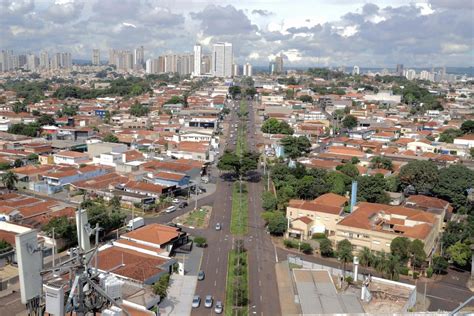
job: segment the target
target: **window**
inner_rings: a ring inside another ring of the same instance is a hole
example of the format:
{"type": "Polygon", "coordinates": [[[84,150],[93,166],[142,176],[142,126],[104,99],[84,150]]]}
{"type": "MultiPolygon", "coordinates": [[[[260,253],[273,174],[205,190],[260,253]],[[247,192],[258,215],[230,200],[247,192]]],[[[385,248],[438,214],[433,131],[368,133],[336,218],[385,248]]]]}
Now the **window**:
{"type": "Polygon", "coordinates": [[[363,237],[368,239],[371,237],[368,235],[364,234],[363,237]]]}

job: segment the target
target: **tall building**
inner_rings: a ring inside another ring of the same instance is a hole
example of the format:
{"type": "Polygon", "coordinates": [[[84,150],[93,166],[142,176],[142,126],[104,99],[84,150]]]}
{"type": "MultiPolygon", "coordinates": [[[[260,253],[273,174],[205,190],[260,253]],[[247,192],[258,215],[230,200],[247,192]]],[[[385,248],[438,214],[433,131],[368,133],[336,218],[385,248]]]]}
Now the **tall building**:
{"type": "Polygon", "coordinates": [[[109,53],[108,62],[109,65],[117,65],[117,51],[114,49],[109,49],[109,53]]]}
{"type": "Polygon", "coordinates": [[[126,72],[133,70],[134,62],[134,54],[130,51],[120,51],[116,52],[116,62],[117,70],[123,71],[126,72]]]}
{"type": "Polygon", "coordinates": [[[233,64],[232,67],[232,76],[239,76],[240,74],[239,69],[239,65],[237,64],[233,64]]]}
{"type": "Polygon", "coordinates": [[[33,54],[28,54],[27,57],[27,69],[31,71],[36,71],[38,67],[39,63],[39,61],[38,57],[33,54]]]}
{"type": "Polygon", "coordinates": [[[403,76],[404,72],[404,68],[403,64],[397,64],[396,67],[396,75],[399,76],[403,76]]]}
{"type": "Polygon", "coordinates": [[[210,74],[211,72],[212,61],[212,57],[209,55],[203,55],[202,58],[201,69],[201,73],[204,74],[210,74]]]}
{"type": "Polygon", "coordinates": [[[143,46],[139,46],[141,47],[135,49],[134,52],[134,65],[138,65],[143,66],[145,60],[144,55],[144,48],[143,46]]]}
{"type": "Polygon", "coordinates": [[[217,77],[232,77],[233,52],[233,48],[231,43],[224,42],[220,42],[213,45],[212,61],[212,74],[217,77]]]}
{"type": "Polygon", "coordinates": [[[193,76],[200,76],[202,73],[201,65],[202,63],[202,49],[201,45],[197,44],[194,47],[194,62],[193,76]]]}
{"type": "Polygon", "coordinates": [[[72,67],[72,57],[71,53],[67,53],[69,52],[65,53],[61,53],[61,60],[60,67],[66,69],[71,69],[72,67]]]}
{"type": "Polygon", "coordinates": [[[252,75],[252,65],[250,63],[246,63],[243,67],[243,76],[246,76],[251,77],[252,75]]]}
{"type": "Polygon", "coordinates": [[[92,54],[92,65],[100,65],[100,50],[98,49],[93,49],[92,54]]]}
{"type": "Polygon", "coordinates": [[[39,66],[41,70],[45,70],[49,69],[50,66],[49,61],[49,55],[47,51],[41,51],[40,53],[40,57],[39,66]]]}
{"type": "Polygon", "coordinates": [[[360,74],[360,70],[359,66],[355,65],[353,68],[352,73],[352,75],[358,75],[360,74]]]}
{"type": "Polygon", "coordinates": [[[280,56],[276,56],[275,59],[275,73],[278,74],[282,74],[284,72],[283,55],[284,54],[280,54],[280,56]]]}
{"type": "Polygon", "coordinates": [[[145,70],[147,74],[156,74],[160,73],[160,59],[158,58],[156,59],[149,59],[146,61],[146,65],[145,70]]]}
{"type": "Polygon", "coordinates": [[[271,74],[275,74],[276,72],[276,65],[274,61],[270,61],[269,66],[269,73],[271,74]]]}
{"type": "Polygon", "coordinates": [[[194,54],[182,54],[184,55],[179,55],[177,61],[177,71],[179,75],[188,75],[192,73],[195,68],[194,65],[195,60],[194,58],[194,54]]]}
{"type": "Polygon", "coordinates": [[[408,69],[406,73],[406,78],[409,80],[414,80],[416,77],[416,71],[413,69],[408,69]]]}

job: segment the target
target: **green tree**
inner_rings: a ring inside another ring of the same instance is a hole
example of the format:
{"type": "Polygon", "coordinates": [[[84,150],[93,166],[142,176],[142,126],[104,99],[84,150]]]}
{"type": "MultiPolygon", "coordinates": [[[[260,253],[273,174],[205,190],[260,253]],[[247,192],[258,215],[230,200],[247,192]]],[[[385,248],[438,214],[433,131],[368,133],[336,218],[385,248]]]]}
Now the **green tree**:
{"type": "Polygon", "coordinates": [[[299,97],[300,101],[304,102],[305,103],[311,103],[313,102],[313,98],[311,96],[307,95],[303,95],[299,97]]]}
{"type": "Polygon", "coordinates": [[[23,161],[20,159],[15,159],[14,163],[13,167],[14,165],[14,168],[18,168],[23,166],[23,161]]]}
{"type": "Polygon", "coordinates": [[[270,118],[266,120],[263,122],[261,129],[263,133],[274,134],[282,134],[291,135],[295,132],[294,131],[286,122],[282,121],[281,122],[278,120],[274,118],[270,118]]]}
{"type": "Polygon", "coordinates": [[[348,176],[339,172],[333,171],[330,172],[326,174],[325,180],[328,185],[330,189],[330,192],[335,193],[340,195],[344,195],[348,190],[349,185],[350,186],[352,179],[348,176]]]}
{"type": "Polygon", "coordinates": [[[13,190],[16,188],[16,184],[18,181],[19,180],[17,175],[11,171],[8,171],[1,176],[1,180],[5,187],[9,190],[13,190]]]}
{"type": "Polygon", "coordinates": [[[373,203],[377,203],[388,204],[390,200],[389,197],[385,191],[386,183],[384,178],[381,174],[377,174],[373,176],[361,176],[357,177],[358,187],[357,197],[359,201],[365,201],[373,203]]]}
{"type": "Polygon", "coordinates": [[[357,165],[360,161],[361,160],[357,157],[352,157],[351,160],[351,164],[357,165]]]}
{"type": "Polygon", "coordinates": [[[53,125],[55,124],[55,120],[53,116],[52,115],[44,114],[37,119],[38,124],[41,126],[49,125],[53,125]]]}
{"type": "Polygon", "coordinates": [[[14,113],[27,112],[27,109],[26,104],[22,103],[18,101],[12,105],[12,110],[14,113]]]}
{"type": "Polygon", "coordinates": [[[458,137],[463,135],[463,131],[456,129],[451,128],[445,130],[441,133],[439,138],[438,141],[448,143],[453,143],[454,139],[458,137]]]}
{"type": "Polygon", "coordinates": [[[329,187],[323,178],[316,178],[310,175],[306,175],[296,183],[295,190],[299,198],[306,199],[313,199],[329,191],[329,187]]]}
{"type": "Polygon", "coordinates": [[[470,239],[474,234],[474,216],[468,214],[467,220],[458,222],[453,221],[449,221],[447,224],[441,240],[444,249],[448,248],[453,245],[457,242],[464,242],[470,239]]]}
{"type": "Polygon", "coordinates": [[[1,239],[0,242],[0,252],[2,252],[8,249],[11,249],[12,247],[8,242],[3,239],[1,239]]]}
{"type": "Polygon", "coordinates": [[[311,144],[307,137],[303,136],[296,137],[290,136],[286,136],[280,140],[281,145],[283,146],[285,154],[292,159],[296,159],[297,158],[305,155],[310,152],[311,148],[311,144]]]}
{"type": "Polygon", "coordinates": [[[273,211],[277,209],[278,205],[278,201],[274,194],[268,191],[265,191],[262,195],[262,208],[266,211],[273,211]]]}
{"type": "Polygon", "coordinates": [[[129,113],[134,116],[139,117],[146,116],[149,112],[149,107],[145,105],[141,104],[137,101],[135,101],[135,102],[130,108],[129,113]]]}
{"type": "Polygon", "coordinates": [[[337,245],[337,251],[338,260],[342,262],[343,264],[343,268],[344,274],[346,269],[346,264],[347,262],[351,262],[353,257],[352,252],[352,245],[349,240],[345,239],[340,241],[337,245]]]}
{"type": "Polygon", "coordinates": [[[398,280],[401,266],[400,264],[400,260],[398,256],[391,254],[390,254],[387,259],[384,268],[383,272],[387,275],[388,275],[391,280],[398,280]]]}
{"type": "Polygon", "coordinates": [[[439,181],[439,174],[438,170],[436,166],[433,162],[429,161],[423,161],[415,160],[417,161],[412,161],[403,166],[400,170],[399,177],[402,187],[406,187],[410,185],[414,187],[417,192],[431,192],[433,188],[437,186],[439,181]]]}
{"type": "Polygon", "coordinates": [[[360,264],[363,266],[367,267],[371,265],[373,263],[374,257],[371,250],[367,247],[362,247],[364,248],[360,250],[358,254],[360,264]]]}
{"type": "Polygon", "coordinates": [[[332,257],[334,253],[334,252],[331,241],[329,239],[325,238],[319,241],[319,247],[321,255],[325,257],[332,257]]]}
{"type": "Polygon", "coordinates": [[[444,258],[441,256],[437,256],[433,257],[433,265],[432,265],[434,273],[438,274],[442,274],[445,273],[449,265],[448,261],[444,258]]]}
{"type": "Polygon", "coordinates": [[[253,87],[249,87],[251,88],[247,88],[245,91],[245,94],[250,97],[252,98],[257,94],[257,90],[253,87]]]}
{"type": "Polygon", "coordinates": [[[393,170],[393,164],[391,159],[381,156],[376,156],[371,159],[371,168],[391,170],[393,170]]]}
{"type": "Polygon", "coordinates": [[[239,86],[233,86],[229,87],[229,92],[233,99],[235,99],[237,95],[240,95],[241,93],[241,87],[239,86]]]}
{"type": "Polygon", "coordinates": [[[54,230],[55,238],[59,238],[63,239],[70,245],[77,243],[77,236],[75,221],[67,218],[66,216],[62,216],[58,217],[53,217],[42,229],[46,232],[49,237],[52,237],[53,228],[54,230]]]}
{"type": "Polygon", "coordinates": [[[352,129],[357,126],[358,121],[356,116],[350,115],[346,115],[342,121],[344,127],[350,129],[352,129]]]}
{"type": "Polygon", "coordinates": [[[113,209],[120,209],[121,207],[121,198],[118,196],[114,196],[109,202],[109,206],[113,209]]]}
{"type": "Polygon", "coordinates": [[[355,177],[359,176],[359,171],[355,165],[351,163],[345,163],[347,164],[340,165],[335,168],[339,171],[351,178],[355,178],[355,177]]]}
{"type": "Polygon", "coordinates": [[[450,167],[439,169],[439,180],[437,184],[433,189],[433,190],[437,197],[448,201],[451,203],[455,210],[461,213],[466,213],[468,209],[469,203],[467,196],[467,190],[470,188],[474,188],[474,171],[462,165],[451,165],[450,167]]]}
{"type": "Polygon", "coordinates": [[[156,282],[153,284],[152,288],[155,295],[159,295],[161,301],[162,300],[167,297],[168,291],[170,276],[168,273],[164,273],[166,274],[161,275],[160,279],[156,282]]]}
{"type": "Polygon", "coordinates": [[[276,215],[270,219],[267,227],[269,232],[273,235],[277,235],[281,236],[282,235],[286,232],[287,226],[287,220],[283,213],[279,212],[276,212],[276,215]]]}
{"type": "Polygon", "coordinates": [[[118,137],[111,133],[107,134],[107,135],[103,137],[103,141],[105,142],[114,143],[118,143],[119,141],[118,137]]]}
{"type": "Polygon", "coordinates": [[[463,133],[465,134],[469,134],[474,133],[474,120],[467,120],[463,122],[460,128],[463,133]]]}
{"type": "Polygon", "coordinates": [[[217,165],[218,169],[225,171],[234,171],[237,175],[238,173],[239,175],[241,166],[240,161],[240,157],[237,156],[234,152],[228,151],[226,150],[219,160],[219,161],[217,165]]]}
{"type": "Polygon", "coordinates": [[[470,263],[472,255],[471,249],[470,249],[469,245],[466,244],[458,241],[453,245],[452,245],[447,249],[447,253],[453,262],[462,267],[466,266],[470,263]]]}
{"type": "Polygon", "coordinates": [[[410,250],[409,252],[411,242],[408,238],[404,237],[395,237],[390,244],[391,254],[398,257],[402,262],[406,263],[409,258],[410,252],[410,250]]]}
{"type": "Polygon", "coordinates": [[[409,247],[409,251],[412,257],[412,265],[415,267],[421,267],[425,261],[426,259],[426,254],[424,250],[424,244],[421,240],[417,239],[416,239],[411,242],[409,247]]]}
{"type": "Polygon", "coordinates": [[[387,255],[384,250],[374,256],[373,261],[373,265],[372,265],[377,271],[382,272],[384,271],[387,261],[387,255]]]}

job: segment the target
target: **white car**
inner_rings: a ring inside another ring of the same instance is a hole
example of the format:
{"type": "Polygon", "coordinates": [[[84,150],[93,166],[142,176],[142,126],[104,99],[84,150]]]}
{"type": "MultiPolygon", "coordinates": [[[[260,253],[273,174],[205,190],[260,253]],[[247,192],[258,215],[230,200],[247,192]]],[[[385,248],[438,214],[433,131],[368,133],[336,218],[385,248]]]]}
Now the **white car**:
{"type": "Polygon", "coordinates": [[[176,198],[172,200],[172,203],[176,204],[180,203],[180,200],[177,198],[176,198]]]}
{"type": "Polygon", "coordinates": [[[214,312],[217,314],[221,314],[223,311],[223,306],[221,301],[217,301],[215,305],[214,312]]]}
{"type": "Polygon", "coordinates": [[[165,209],[166,214],[167,213],[171,213],[175,211],[176,211],[177,207],[173,205],[174,206],[171,206],[165,209]]]}
{"type": "Polygon", "coordinates": [[[200,297],[197,295],[195,295],[192,302],[192,307],[194,308],[198,308],[200,305],[200,297]]]}
{"type": "Polygon", "coordinates": [[[208,295],[205,297],[205,301],[204,306],[207,308],[211,308],[213,304],[213,299],[211,295],[208,295]]]}

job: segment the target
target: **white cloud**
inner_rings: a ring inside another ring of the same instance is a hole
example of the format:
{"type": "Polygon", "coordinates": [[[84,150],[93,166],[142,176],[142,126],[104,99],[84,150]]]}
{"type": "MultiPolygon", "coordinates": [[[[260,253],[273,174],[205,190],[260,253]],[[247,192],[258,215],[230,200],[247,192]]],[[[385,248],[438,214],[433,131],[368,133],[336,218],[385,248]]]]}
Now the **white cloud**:
{"type": "Polygon", "coordinates": [[[137,28],[137,26],[131,23],[123,22],[122,25],[128,27],[137,28]]]}
{"type": "Polygon", "coordinates": [[[448,54],[460,54],[464,53],[469,52],[470,49],[469,45],[464,44],[452,43],[442,43],[441,45],[442,51],[443,53],[448,54]]]}

